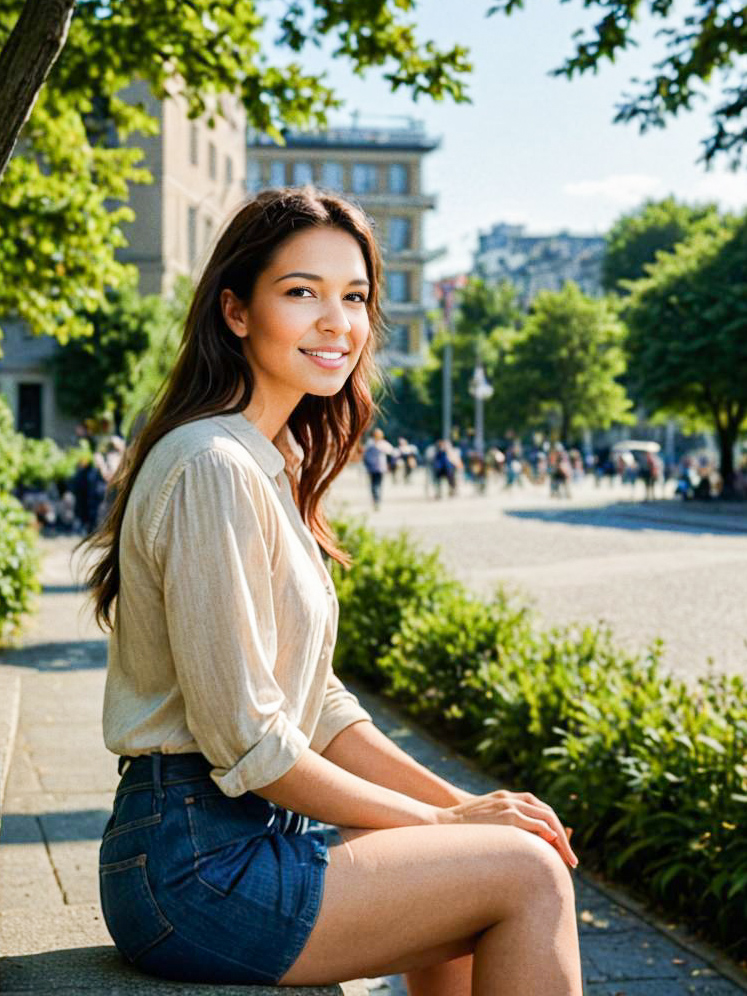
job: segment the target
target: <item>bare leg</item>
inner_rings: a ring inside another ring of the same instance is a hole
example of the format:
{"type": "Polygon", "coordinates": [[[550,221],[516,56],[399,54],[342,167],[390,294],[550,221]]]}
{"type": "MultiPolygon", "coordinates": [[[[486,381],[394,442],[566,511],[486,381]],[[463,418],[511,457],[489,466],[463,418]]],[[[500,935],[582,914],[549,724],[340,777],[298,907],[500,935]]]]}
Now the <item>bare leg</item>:
{"type": "Polygon", "coordinates": [[[453,960],[474,951],[472,996],[582,996],[582,987],[571,875],[553,847],[533,833],[505,825],[405,827],[356,833],[344,845],[331,848],[323,901],[317,922],[300,957],[280,981],[281,985],[308,985],[410,972],[419,986],[422,972],[453,960]]]}
{"type": "Polygon", "coordinates": [[[470,996],[472,990],[473,954],[471,954],[407,973],[406,979],[409,996],[470,996]]]}

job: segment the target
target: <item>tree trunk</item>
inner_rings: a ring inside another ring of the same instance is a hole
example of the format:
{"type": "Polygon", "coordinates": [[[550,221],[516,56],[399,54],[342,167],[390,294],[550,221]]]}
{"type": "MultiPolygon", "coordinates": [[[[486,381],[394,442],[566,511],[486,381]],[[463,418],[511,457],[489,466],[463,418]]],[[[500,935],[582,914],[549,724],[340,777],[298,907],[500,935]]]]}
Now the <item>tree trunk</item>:
{"type": "Polygon", "coordinates": [[[735,496],[735,473],[733,453],[738,434],[738,425],[734,425],[730,419],[725,427],[717,421],[717,432],[719,440],[720,456],[720,473],[722,480],[722,495],[727,498],[735,496]]]}
{"type": "Polygon", "coordinates": [[[26,0],[18,20],[0,53],[0,181],[14,150],[19,132],[29,117],[39,91],[65,43],[76,0],[26,0]]]}

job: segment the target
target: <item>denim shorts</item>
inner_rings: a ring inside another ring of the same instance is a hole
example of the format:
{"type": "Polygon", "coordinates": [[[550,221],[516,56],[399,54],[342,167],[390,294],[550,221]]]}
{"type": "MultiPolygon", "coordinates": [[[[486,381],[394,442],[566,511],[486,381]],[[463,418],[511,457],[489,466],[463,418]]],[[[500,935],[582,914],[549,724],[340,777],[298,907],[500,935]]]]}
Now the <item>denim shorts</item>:
{"type": "Polygon", "coordinates": [[[121,954],[144,972],[170,980],[210,984],[277,984],[298,957],[318,917],[331,845],[340,843],[339,831],[273,804],[250,791],[236,798],[224,795],[208,775],[212,764],[200,753],[166,755],[158,753],[119,759],[120,780],[100,848],[99,875],[101,904],[108,931],[121,954]]]}

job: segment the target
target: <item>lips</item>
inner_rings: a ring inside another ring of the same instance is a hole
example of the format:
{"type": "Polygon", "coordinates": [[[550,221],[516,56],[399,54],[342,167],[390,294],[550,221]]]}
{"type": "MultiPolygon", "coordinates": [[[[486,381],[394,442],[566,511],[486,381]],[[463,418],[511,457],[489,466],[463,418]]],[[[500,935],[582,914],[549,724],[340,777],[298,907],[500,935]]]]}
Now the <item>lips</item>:
{"type": "Polygon", "coordinates": [[[340,358],[348,353],[348,350],[313,349],[308,348],[306,349],[301,348],[300,351],[307,355],[316,356],[323,359],[335,360],[340,358]]]}

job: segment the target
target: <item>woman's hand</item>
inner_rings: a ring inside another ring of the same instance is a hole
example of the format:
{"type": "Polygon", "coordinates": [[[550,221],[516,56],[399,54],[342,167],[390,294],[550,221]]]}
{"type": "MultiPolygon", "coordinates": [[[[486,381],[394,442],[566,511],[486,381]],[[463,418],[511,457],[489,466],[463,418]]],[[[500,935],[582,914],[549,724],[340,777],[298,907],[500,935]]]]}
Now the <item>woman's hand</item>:
{"type": "Polygon", "coordinates": [[[554,846],[569,865],[575,868],[579,861],[568,843],[573,830],[564,827],[552,808],[530,793],[517,793],[504,790],[473,797],[444,809],[445,822],[513,825],[537,834],[554,846]]]}

